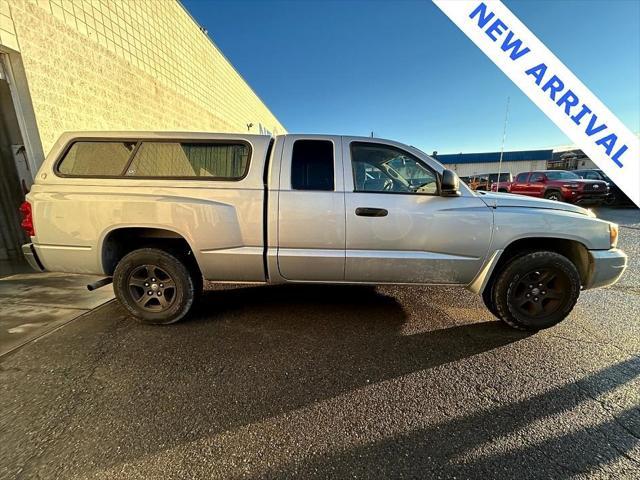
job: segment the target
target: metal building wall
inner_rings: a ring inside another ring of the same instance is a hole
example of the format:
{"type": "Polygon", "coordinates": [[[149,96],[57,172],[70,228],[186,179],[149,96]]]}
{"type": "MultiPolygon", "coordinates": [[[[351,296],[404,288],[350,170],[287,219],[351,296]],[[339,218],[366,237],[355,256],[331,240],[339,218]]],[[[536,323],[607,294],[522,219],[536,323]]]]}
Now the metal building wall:
{"type": "MultiPolygon", "coordinates": [[[[458,175],[462,177],[480,174],[491,173],[498,173],[499,162],[486,162],[484,163],[445,164],[445,166],[450,169],[455,171],[458,175]]],[[[543,160],[537,160],[533,161],[525,161],[503,162],[501,170],[503,172],[510,172],[514,175],[524,171],[543,170],[547,168],[547,162],[543,160]]]]}

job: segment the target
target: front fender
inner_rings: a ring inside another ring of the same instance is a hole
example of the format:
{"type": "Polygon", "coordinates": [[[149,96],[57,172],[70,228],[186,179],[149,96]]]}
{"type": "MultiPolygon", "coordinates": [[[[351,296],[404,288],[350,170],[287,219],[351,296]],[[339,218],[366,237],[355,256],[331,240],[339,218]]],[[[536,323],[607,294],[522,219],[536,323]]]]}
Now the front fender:
{"type": "Polygon", "coordinates": [[[536,238],[541,239],[558,239],[578,242],[590,251],[608,250],[610,247],[609,222],[577,213],[559,210],[551,210],[517,207],[496,208],[494,216],[494,230],[490,249],[486,261],[478,274],[467,287],[471,291],[478,294],[482,293],[503,253],[508,247],[519,240],[536,238]]]}

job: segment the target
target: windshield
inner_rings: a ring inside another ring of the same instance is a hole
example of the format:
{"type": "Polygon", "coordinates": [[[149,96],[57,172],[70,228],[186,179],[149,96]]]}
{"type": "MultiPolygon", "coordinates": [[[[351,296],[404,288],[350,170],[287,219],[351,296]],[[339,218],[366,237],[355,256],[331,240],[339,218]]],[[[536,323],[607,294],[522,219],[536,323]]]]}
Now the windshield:
{"type": "Polygon", "coordinates": [[[547,178],[551,180],[577,179],[581,178],[577,175],[573,173],[565,171],[547,171],[546,174],[547,178]]]}

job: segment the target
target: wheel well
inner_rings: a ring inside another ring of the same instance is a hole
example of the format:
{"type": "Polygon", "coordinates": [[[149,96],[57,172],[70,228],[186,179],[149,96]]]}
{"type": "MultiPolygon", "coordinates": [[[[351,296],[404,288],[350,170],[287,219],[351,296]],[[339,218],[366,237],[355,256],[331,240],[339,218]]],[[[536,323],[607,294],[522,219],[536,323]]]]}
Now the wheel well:
{"type": "Polygon", "coordinates": [[[517,240],[508,245],[500,257],[485,288],[489,288],[501,268],[512,259],[522,254],[534,251],[552,251],[567,257],[576,267],[580,275],[583,286],[587,281],[589,269],[589,257],[587,248],[580,242],[573,240],[543,237],[535,237],[533,238],[526,238],[517,240]]]}
{"type": "Polygon", "coordinates": [[[116,266],[125,255],[140,248],[157,248],[173,254],[182,259],[189,268],[199,269],[191,248],[189,244],[185,238],[173,231],[157,228],[127,227],[111,231],[105,238],[102,247],[102,266],[106,275],[113,275],[116,266]]]}

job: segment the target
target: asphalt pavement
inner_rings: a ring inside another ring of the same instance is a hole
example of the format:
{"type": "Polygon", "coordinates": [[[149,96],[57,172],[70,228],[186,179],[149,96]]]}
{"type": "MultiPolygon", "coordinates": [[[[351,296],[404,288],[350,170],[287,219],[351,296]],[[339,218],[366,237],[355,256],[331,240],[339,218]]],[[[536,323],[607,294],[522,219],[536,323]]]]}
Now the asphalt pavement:
{"type": "Polygon", "coordinates": [[[624,225],[619,244],[630,254],[630,269],[617,286],[583,293],[572,315],[557,327],[535,334],[518,333],[495,320],[477,297],[463,289],[430,287],[230,286],[209,291],[190,320],[168,327],[143,326],[129,320],[114,301],[4,357],[0,362],[0,478],[447,478],[640,478],[640,214],[637,210],[603,211],[599,214],[624,225]]]}

